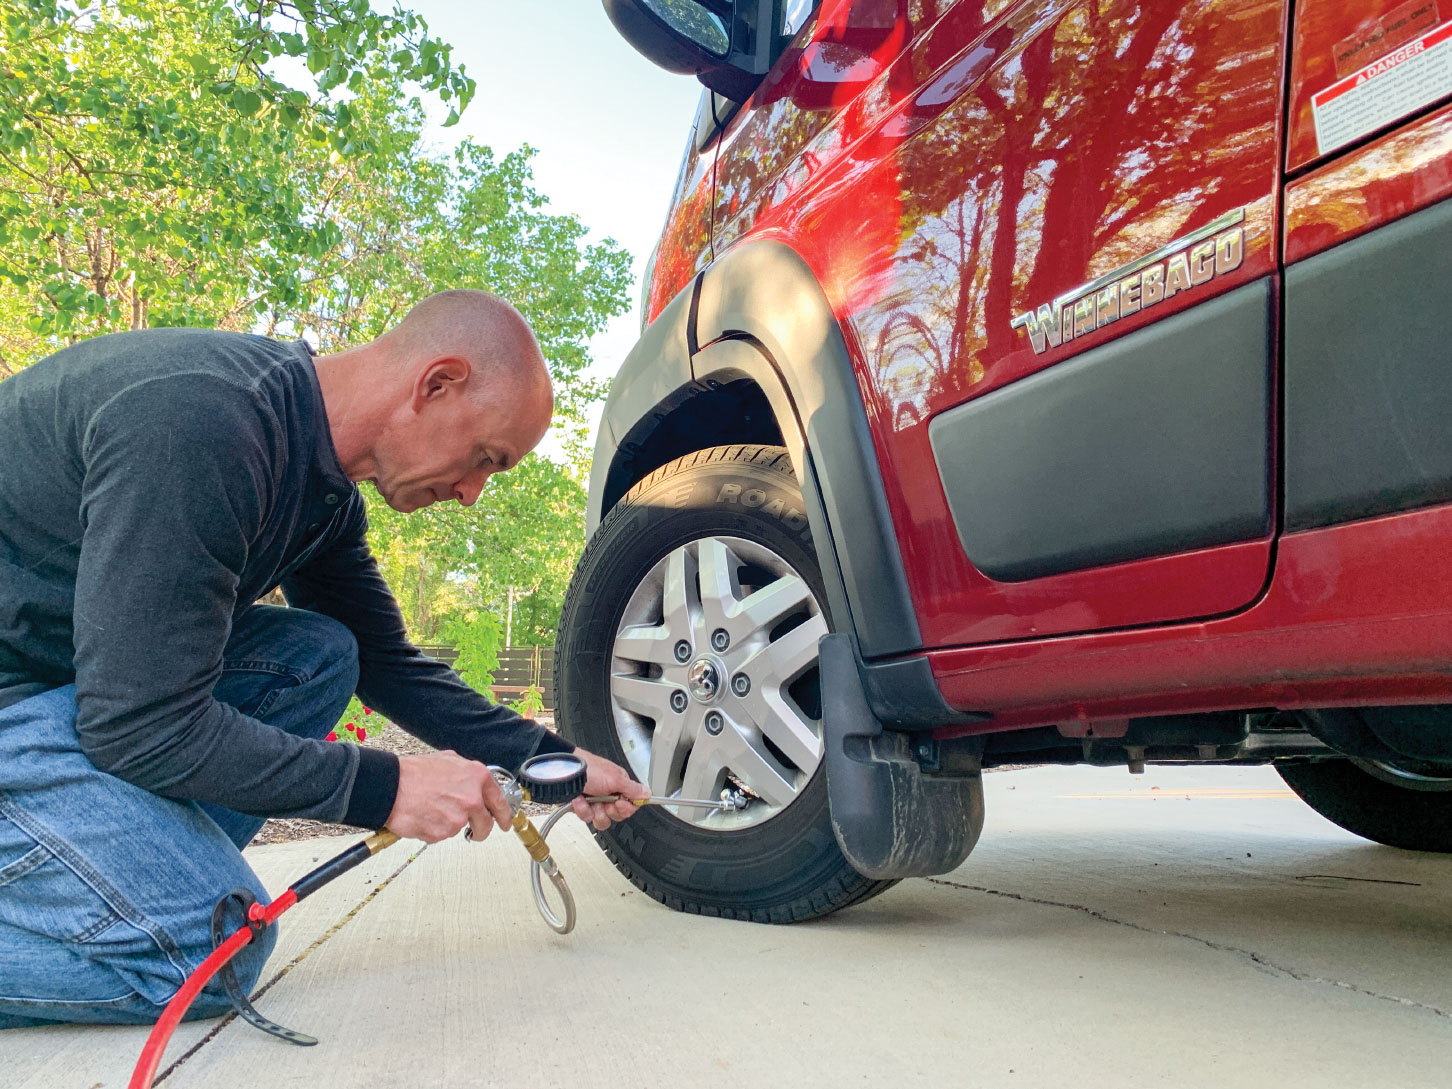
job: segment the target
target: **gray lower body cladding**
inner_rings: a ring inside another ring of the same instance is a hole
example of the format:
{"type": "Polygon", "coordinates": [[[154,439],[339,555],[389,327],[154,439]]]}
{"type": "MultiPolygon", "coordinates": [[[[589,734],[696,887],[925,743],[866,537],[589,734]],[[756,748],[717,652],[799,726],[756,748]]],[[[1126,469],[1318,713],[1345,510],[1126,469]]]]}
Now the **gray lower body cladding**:
{"type": "Polygon", "coordinates": [[[1452,500],[1452,338],[1448,318],[1452,311],[1452,202],[1447,200],[1289,267],[1285,277],[1285,387],[1286,531],[1293,532],[1452,500]]]}
{"type": "Polygon", "coordinates": [[[934,455],[963,549],[979,571],[998,581],[1017,581],[1263,537],[1271,525],[1270,469],[1273,339],[1270,281],[1263,280],[1244,286],[938,415],[929,426],[934,455]]]}

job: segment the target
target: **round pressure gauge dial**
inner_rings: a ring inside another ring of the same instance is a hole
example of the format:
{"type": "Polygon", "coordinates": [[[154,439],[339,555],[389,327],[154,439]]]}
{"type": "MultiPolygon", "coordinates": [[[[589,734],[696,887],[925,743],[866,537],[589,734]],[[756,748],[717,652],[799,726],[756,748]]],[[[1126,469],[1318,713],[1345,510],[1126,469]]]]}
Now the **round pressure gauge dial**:
{"type": "Polygon", "coordinates": [[[545,805],[555,805],[567,803],[583,792],[587,775],[587,767],[582,759],[572,754],[551,753],[538,755],[527,760],[520,769],[519,780],[529,792],[531,800],[545,805]]]}

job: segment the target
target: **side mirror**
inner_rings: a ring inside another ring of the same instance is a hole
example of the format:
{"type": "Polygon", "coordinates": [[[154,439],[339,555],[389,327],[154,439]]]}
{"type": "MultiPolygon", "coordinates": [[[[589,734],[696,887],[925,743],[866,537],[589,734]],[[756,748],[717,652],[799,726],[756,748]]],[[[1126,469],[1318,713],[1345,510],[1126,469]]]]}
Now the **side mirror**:
{"type": "Polygon", "coordinates": [[[602,0],[607,16],[620,34],[644,57],[668,71],[696,75],[703,85],[738,102],[746,101],[770,66],[770,49],[775,37],[770,29],[779,22],[780,0],[602,0]]]}

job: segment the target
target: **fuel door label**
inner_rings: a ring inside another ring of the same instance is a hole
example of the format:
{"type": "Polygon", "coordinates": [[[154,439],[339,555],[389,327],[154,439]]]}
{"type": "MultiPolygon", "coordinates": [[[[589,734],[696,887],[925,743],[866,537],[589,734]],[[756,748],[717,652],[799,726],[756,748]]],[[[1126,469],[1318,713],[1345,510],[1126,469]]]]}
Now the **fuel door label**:
{"type": "Polygon", "coordinates": [[[1452,21],[1443,24],[1313,95],[1312,100],[1319,152],[1324,155],[1369,134],[1452,93],[1452,21]]]}

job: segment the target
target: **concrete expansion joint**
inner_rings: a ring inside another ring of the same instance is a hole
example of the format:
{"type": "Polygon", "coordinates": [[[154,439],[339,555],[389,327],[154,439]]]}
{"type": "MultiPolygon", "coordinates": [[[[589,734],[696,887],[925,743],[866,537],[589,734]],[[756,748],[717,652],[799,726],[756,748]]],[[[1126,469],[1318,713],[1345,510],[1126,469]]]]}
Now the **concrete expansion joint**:
{"type": "Polygon", "coordinates": [[[1228,953],[1249,961],[1256,969],[1299,982],[1335,987],[1365,997],[1388,1002],[1452,1021],[1452,1011],[1404,997],[1382,993],[1346,981],[1329,979],[1301,972],[1272,962],[1254,951],[1217,942],[1196,935],[1178,931],[1157,929],[1107,915],[1102,912],[1084,905],[1052,900],[929,876],[928,883],[1045,906],[1067,909],[1084,914],[1098,921],[1146,933],[1178,938],[1199,944],[1214,951],[1228,953]]]}
{"type": "MultiPolygon", "coordinates": [[[[305,949],[280,968],[262,985],[248,996],[254,1003],[298,965],[340,931],[427,849],[428,844],[421,844],[400,865],[305,949]]],[[[229,1012],[221,1018],[212,1030],[157,1075],[152,1086],[159,1086],[192,1057],[221,1034],[237,1017],[236,1012],[229,1012]]]]}

